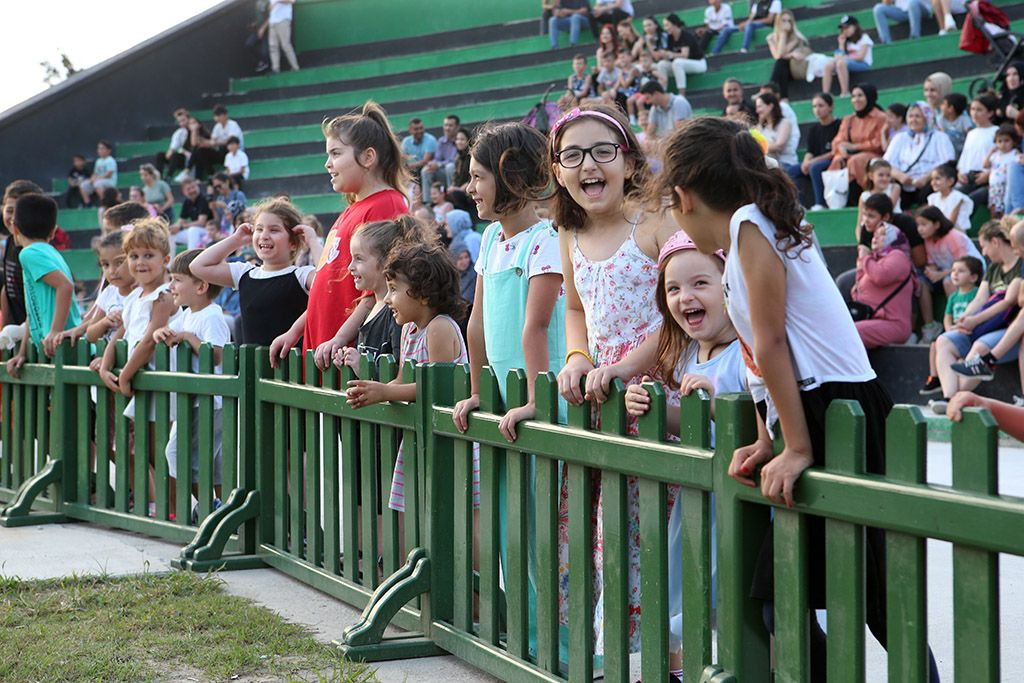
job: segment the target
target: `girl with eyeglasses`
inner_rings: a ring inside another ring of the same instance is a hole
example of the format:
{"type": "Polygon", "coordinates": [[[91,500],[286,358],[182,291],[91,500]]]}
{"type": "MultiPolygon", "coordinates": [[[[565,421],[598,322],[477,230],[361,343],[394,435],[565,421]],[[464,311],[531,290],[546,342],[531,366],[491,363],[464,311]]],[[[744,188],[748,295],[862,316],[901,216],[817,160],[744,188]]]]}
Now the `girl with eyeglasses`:
{"type": "MultiPolygon", "coordinates": [[[[566,364],[558,376],[560,395],[576,405],[585,399],[598,403],[606,401],[610,382],[616,377],[633,384],[657,364],[657,330],[663,322],[654,299],[658,277],[657,260],[660,250],[678,228],[663,212],[645,210],[638,196],[649,173],[646,159],[621,110],[603,105],[586,105],[566,113],[552,128],[549,146],[556,185],[552,208],[559,235],[566,300],[566,364]]],[[[628,557],[629,629],[631,649],[639,649],[640,598],[639,569],[639,513],[637,480],[628,478],[628,557]]],[[[602,653],[603,609],[603,530],[601,523],[600,474],[594,478],[594,512],[598,521],[592,537],[593,561],[593,589],[597,594],[594,623],[596,641],[595,652],[602,653]]],[[[562,480],[559,515],[560,585],[568,585],[568,502],[566,482],[562,480]]],[[[567,623],[568,595],[564,591],[559,595],[561,623],[567,623]]]]}

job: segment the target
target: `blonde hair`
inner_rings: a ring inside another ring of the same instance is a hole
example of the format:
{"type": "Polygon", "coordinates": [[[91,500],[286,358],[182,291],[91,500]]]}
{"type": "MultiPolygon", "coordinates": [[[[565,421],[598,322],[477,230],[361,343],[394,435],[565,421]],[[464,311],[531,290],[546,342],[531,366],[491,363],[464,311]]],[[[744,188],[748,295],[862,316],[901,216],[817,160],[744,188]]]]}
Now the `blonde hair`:
{"type": "Polygon", "coordinates": [[[792,22],[792,30],[789,35],[795,37],[798,41],[809,44],[808,39],[798,30],[796,19],[794,13],[789,9],[783,9],[776,17],[774,21],[772,34],[777,48],[783,48],[789,41],[789,36],[783,39],[785,33],[781,27],[781,21],[784,16],[788,16],[792,22]]]}
{"type": "Polygon", "coordinates": [[[133,228],[125,237],[123,241],[123,249],[126,254],[134,249],[148,248],[156,250],[166,255],[170,255],[171,251],[170,238],[167,222],[160,218],[145,218],[133,221],[133,228]]]}

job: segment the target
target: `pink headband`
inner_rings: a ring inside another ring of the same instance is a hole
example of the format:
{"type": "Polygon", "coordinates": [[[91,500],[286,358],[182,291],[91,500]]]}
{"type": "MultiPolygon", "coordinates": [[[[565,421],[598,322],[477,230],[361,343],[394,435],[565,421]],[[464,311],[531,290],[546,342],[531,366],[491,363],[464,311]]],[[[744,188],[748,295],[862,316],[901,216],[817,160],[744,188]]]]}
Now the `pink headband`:
{"type": "Polygon", "coordinates": [[[614,127],[621,134],[625,147],[624,151],[629,151],[629,139],[623,126],[613,117],[600,111],[592,110],[582,110],[578,107],[567,112],[556,121],[550,130],[550,135],[553,140],[562,126],[578,118],[585,116],[596,117],[611,123],[614,127]]]}
{"type": "MultiPolygon", "coordinates": [[[[668,258],[675,253],[684,250],[697,250],[695,243],[684,231],[680,230],[673,234],[661,249],[658,259],[658,265],[659,269],[663,268],[668,258]]],[[[713,255],[719,257],[723,262],[727,259],[724,251],[718,249],[713,255]]]]}

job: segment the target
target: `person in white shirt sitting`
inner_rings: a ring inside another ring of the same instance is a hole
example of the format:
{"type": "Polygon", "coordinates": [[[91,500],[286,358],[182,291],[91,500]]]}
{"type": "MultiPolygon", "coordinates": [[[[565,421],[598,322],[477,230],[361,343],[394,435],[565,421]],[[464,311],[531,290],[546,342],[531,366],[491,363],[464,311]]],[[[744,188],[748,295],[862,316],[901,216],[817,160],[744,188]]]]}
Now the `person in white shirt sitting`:
{"type": "Polygon", "coordinates": [[[228,150],[228,140],[233,137],[237,138],[240,149],[244,151],[244,133],[237,122],[229,118],[227,108],[222,105],[216,105],[213,109],[215,124],[208,139],[201,139],[193,152],[197,177],[204,178],[211,174],[214,167],[223,163],[228,150]]]}
{"type": "Polygon", "coordinates": [[[170,143],[166,152],[157,153],[154,159],[154,164],[162,177],[172,178],[186,166],[190,152],[188,123],[190,112],[184,108],[179,108],[173,114],[178,127],[172,135],[170,143]]]}

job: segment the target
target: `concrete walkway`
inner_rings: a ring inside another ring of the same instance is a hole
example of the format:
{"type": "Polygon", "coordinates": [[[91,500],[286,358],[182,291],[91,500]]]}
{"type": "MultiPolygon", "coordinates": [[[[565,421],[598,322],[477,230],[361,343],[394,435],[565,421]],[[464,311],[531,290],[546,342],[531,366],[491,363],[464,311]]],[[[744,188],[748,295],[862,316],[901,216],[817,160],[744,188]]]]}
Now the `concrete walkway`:
{"type": "MultiPolygon", "coordinates": [[[[0,574],[25,579],[39,579],[104,572],[119,575],[152,571],[168,571],[170,560],[178,554],[179,546],[138,535],[85,524],[62,524],[12,529],[0,528],[0,574]]],[[[221,573],[228,592],[253,600],[282,615],[286,620],[306,625],[317,639],[328,644],[359,617],[357,611],[272,569],[221,573]]],[[[943,681],[953,681],[952,559],[951,544],[928,541],[928,617],[929,637],[943,681]]],[[[1000,561],[1000,608],[1002,681],[1024,681],[1024,558],[1003,556],[1000,561]]],[[[452,657],[438,657],[377,664],[378,678],[385,683],[411,681],[444,681],[448,683],[497,680],[452,657]]],[[[999,464],[1000,493],[1024,498],[1024,448],[1003,446],[999,464]]],[[[949,484],[951,476],[951,456],[949,444],[932,442],[929,446],[928,480],[937,484],[949,484]]],[[[886,681],[886,654],[869,634],[867,646],[867,681],[886,681]]]]}

